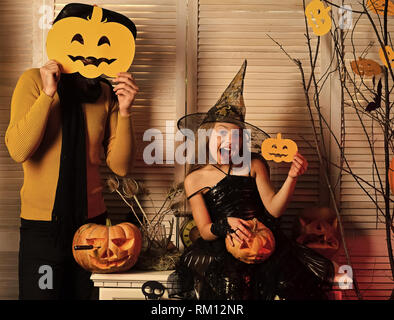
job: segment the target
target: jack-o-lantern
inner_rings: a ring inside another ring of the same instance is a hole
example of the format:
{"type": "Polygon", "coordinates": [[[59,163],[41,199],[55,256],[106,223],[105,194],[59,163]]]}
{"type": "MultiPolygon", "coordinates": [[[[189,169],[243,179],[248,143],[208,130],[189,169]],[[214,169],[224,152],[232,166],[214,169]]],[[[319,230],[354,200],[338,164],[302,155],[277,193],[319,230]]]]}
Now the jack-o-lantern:
{"type": "Polygon", "coordinates": [[[389,183],[391,190],[391,192],[394,196],[394,156],[392,159],[388,171],[389,169],[388,175],[389,183]]]}
{"type": "Polygon", "coordinates": [[[138,259],[141,250],[142,242],[142,236],[140,230],[133,224],[126,222],[112,226],[108,225],[86,224],[80,227],[74,235],[73,244],[73,254],[76,261],[79,265],[90,272],[101,273],[111,273],[127,271],[134,266],[138,259]]]}
{"type": "Polygon", "coordinates": [[[297,242],[313,249],[327,258],[331,259],[338,250],[340,245],[338,228],[337,223],[337,218],[334,212],[330,208],[324,207],[311,207],[303,210],[298,216],[298,218],[295,222],[293,232],[293,236],[297,242]]]}
{"type": "Polygon", "coordinates": [[[354,73],[359,75],[361,76],[370,77],[375,76],[380,74],[382,70],[379,64],[373,60],[369,59],[364,59],[360,57],[359,56],[359,60],[353,61],[351,63],[351,67],[354,73]]]}
{"type": "Polygon", "coordinates": [[[63,73],[73,73],[78,72],[83,76],[87,78],[96,78],[103,74],[112,77],[116,76],[118,72],[126,72],[131,65],[134,58],[136,29],[134,23],[126,17],[118,13],[95,6],[80,4],[69,4],[60,12],[52,27],[48,33],[46,45],[47,53],[49,59],[53,59],[61,64],[63,73]],[[79,13],[74,13],[79,10],[79,13]]]}
{"type": "MultiPolygon", "coordinates": [[[[393,59],[394,61],[394,54],[393,50],[390,46],[386,46],[385,48],[386,54],[387,52],[388,61],[389,61],[392,68],[394,68],[393,59]]],[[[383,64],[388,68],[388,64],[385,57],[384,52],[381,47],[379,50],[379,56],[383,64]]]]}
{"type": "MultiPolygon", "coordinates": [[[[384,15],[385,3],[387,0],[368,0],[367,3],[367,8],[371,11],[376,13],[380,15],[384,15]]],[[[387,16],[388,15],[389,16],[394,15],[394,4],[390,1],[388,0],[387,16]]]]}
{"type": "Polygon", "coordinates": [[[328,13],[332,9],[329,7],[325,8],[323,3],[319,0],[313,0],[306,6],[305,13],[307,20],[308,24],[312,29],[317,36],[321,36],[327,33],[331,30],[332,23],[331,18],[328,13]]]}
{"type": "Polygon", "coordinates": [[[262,223],[255,218],[251,220],[247,220],[248,228],[252,234],[248,241],[244,241],[241,243],[234,239],[233,238],[234,247],[232,244],[230,239],[226,238],[225,242],[227,250],[237,259],[245,263],[249,264],[253,264],[260,263],[264,261],[269,258],[275,249],[275,239],[271,230],[262,223]]]}
{"type": "Polygon", "coordinates": [[[264,140],[261,146],[261,152],[263,157],[267,160],[272,160],[278,163],[283,161],[286,162],[292,162],[294,157],[298,150],[297,144],[293,140],[287,139],[281,139],[281,133],[278,133],[276,138],[268,138],[264,140]]]}

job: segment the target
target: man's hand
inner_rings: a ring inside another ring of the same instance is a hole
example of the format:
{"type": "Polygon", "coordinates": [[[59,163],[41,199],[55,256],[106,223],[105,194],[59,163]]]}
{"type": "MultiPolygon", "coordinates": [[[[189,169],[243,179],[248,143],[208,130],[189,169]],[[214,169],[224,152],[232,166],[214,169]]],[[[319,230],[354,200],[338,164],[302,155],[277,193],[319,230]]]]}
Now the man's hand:
{"type": "Polygon", "coordinates": [[[54,60],[49,60],[45,65],[40,68],[40,73],[43,86],[43,90],[45,94],[51,97],[53,97],[55,93],[57,90],[57,85],[60,79],[61,71],[61,65],[57,62],[54,60]]]}
{"type": "Polygon", "coordinates": [[[129,116],[131,112],[131,108],[133,104],[135,97],[138,93],[139,89],[135,82],[134,78],[131,73],[125,72],[121,72],[113,81],[117,83],[113,89],[118,97],[119,105],[119,112],[121,116],[129,116]]]}

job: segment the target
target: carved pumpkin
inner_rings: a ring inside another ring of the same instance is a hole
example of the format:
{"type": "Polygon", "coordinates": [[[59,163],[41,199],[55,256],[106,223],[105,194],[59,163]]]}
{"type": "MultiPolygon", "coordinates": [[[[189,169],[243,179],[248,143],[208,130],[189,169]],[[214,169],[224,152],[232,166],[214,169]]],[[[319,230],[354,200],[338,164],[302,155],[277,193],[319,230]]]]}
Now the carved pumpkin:
{"type": "Polygon", "coordinates": [[[62,73],[73,73],[78,72],[83,76],[87,78],[95,78],[104,74],[110,77],[115,77],[117,73],[127,71],[131,65],[135,54],[135,40],[134,38],[136,30],[134,24],[126,17],[115,12],[103,9],[97,6],[91,6],[79,4],[71,4],[67,6],[83,6],[91,7],[92,12],[91,16],[81,17],[70,16],[57,20],[49,31],[46,44],[47,54],[49,59],[53,59],[62,64],[62,73]]]}
{"type": "Polygon", "coordinates": [[[394,196],[394,157],[393,157],[390,164],[389,169],[388,175],[389,183],[391,190],[391,192],[394,196]]]}
{"type": "Polygon", "coordinates": [[[78,229],[74,236],[73,243],[73,254],[76,261],[80,266],[89,271],[97,273],[110,273],[127,271],[135,265],[140,254],[142,242],[142,236],[140,230],[134,225],[130,223],[122,223],[112,226],[99,225],[90,223],[82,226],[78,229]]]}
{"type": "Polygon", "coordinates": [[[262,223],[255,218],[247,221],[252,235],[248,241],[244,241],[240,244],[237,240],[233,240],[235,246],[232,246],[231,242],[227,237],[225,241],[227,250],[237,259],[245,263],[249,264],[253,264],[262,262],[269,258],[270,255],[274,252],[275,248],[275,239],[270,229],[268,228],[262,223]]]}
{"type": "Polygon", "coordinates": [[[308,25],[312,28],[313,32],[318,36],[324,35],[330,31],[332,23],[331,18],[328,13],[332,9],[329,7],[325,8],[323,3],[319,0],[313,0],[305,7],[305,14],[307,18],[308,25]]]}
{"type": "Polygon", "coordinates": [[[298,150],[297,144],[293,141],[289,139],[281,139],[281,133],[278,133],[276,138],[268,138],[263,141],[261,148],[262,156],[267,160],[272,160],[278,163],[283,161],[286,162],[292,162],[294,157],[298,150]]]}
{"type": "Polygon", "coordinates": [[[325,207],[313,207],[311,208],[304,209],[298,217],[294,227],[294,236],[297,242],[315,250],[319,253],[328,258],[331,259],[338,250],[340,245],[336,214],[329,208],[325,207]]]}
{"type": "MultiPolygon", "coordinates": [[[[367,8],[371,11],[379,14],[380,15],[384,15],[385,1],[388,1],[386,0],[368,0],[367,3],[367,8]]],[[[390,0],[388,3],[387,15],[389,16],[394,15],[394,5],[390,0]]]]}
{"type": "Polygon", "coordinates": [[[364,59],[360,57],[359,56],[359,60],[351,62],[351,67],[354,73],[359,75],[361,76],[370,77],[375,76],[380,74],[382,70],[379,64],[373,60],[369,59],[364,59]]]}
{"type": "MultiPolygon", "coordinates": [[[[394,61],[394,54],[393,50],[390,46],[386,46],[385,49],[387,53],[388,59],[392,68],[394,68],[393,59],[394,61]]],[[[387,65],[386,59],[383,51],[381,47],[379,50],[379,56],[383,64],[388,68],[388,63],[387,65]]]]}

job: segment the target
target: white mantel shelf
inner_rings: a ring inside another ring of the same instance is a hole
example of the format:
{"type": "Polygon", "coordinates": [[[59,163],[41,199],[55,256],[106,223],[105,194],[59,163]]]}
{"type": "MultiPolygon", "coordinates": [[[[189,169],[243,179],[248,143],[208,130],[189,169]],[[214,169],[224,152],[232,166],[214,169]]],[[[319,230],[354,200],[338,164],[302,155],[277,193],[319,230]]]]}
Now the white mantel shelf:
{"type": "MultiPolygon", "coordinates": [[[[93,273],[91,277],[95,287],[99,287],[99,300],[137,300],[146,299],[142,292],[141,288],[144,283],[148,281],[158,281],[167,289],[168,277],[175,270],[160,271],[151,271],[135,270],[131,269],[130,271],[123,273],[119,273],[103,274],[93,273]]],[[[168,299],[168,292],[166,290],[162,298],[163,299],[168,299]]]]}

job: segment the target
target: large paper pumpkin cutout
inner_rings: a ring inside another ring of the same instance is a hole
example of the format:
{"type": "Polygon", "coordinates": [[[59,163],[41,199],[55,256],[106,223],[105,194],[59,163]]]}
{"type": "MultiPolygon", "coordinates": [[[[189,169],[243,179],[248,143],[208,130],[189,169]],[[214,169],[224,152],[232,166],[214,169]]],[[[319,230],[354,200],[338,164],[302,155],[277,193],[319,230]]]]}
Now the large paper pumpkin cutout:
{"type": "Polygon", "coordinates": [[[263,141],[261,148],[261,152],[263,157],[267,160],[272,160],[277,163],[282,162],[292,162],[294,157],[298,150],[297,144],[293,141],[289,139],[281,139],[281,133],[278,133],[276,138],[268,138],[263,141]]]}
{"type": "Polygon", "coordinates": [[[134,225],[130,223],[122,223],[112,226],[99,225],[91,223],[81,226],[74,235],[73,244],[73,254],[74,258],[79,265],[90,272],[101,273],[110,273],[127,271],[134,266],[138,259],[142,245],[142,236],[140,230],[134,225]]]}
{"type": "Polygon", "coordinates": [[[91,16],[81,17],[69,16],[56,21],[48,33],[46,45],[47,53],[49,59],[53,59],[61,64],[63,73],[73,73],[78,72],[83,76],[87,78],[95,78],[104,74],[110,77],[114,77],[120,72],[126,72],[131,65],[135,54],[135,41],[133,32],[129,28],[135,25],[123,15],[112,13],[122,17],[120,22],[109,20],[103,16],[103,9],[97,6],[90,6],[92,10],[91,16]]]}
{"type": "Polygon", "coordinates": [[[331,18],[328,13],[332,9],[329,7],[325,8],[323,3],[319,0],[313,0],[305,7],[305,14],[307,18],[308,25],[312,28],[313,32],[318,36],[326,35],[331,29],[332,23],[331,18]]]}
{"type": "Polygon", "coordinates": [[[248,227],[252,235],[248,240],[241,243],[234,239],[233,238],[234,247],[227,237],[225,241],[227,250],[237,259],[245,263],[249,264],[253,264],[260,263],[268,259],[275,250],[275,239],[271,230],[262,223],[255,218],[252,220],[247,220],[248,227]]]}

